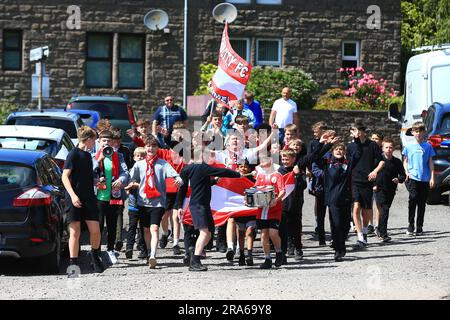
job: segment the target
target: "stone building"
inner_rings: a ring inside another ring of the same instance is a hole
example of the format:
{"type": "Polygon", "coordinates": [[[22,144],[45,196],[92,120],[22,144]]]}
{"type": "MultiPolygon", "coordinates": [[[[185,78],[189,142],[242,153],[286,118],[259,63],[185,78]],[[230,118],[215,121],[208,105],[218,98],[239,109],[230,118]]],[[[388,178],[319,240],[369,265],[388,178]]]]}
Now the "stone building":
{"type": "MultiPolygon", "coordinates": [[[[183,90],[183,50],[184,0],[79,0],[75,1],[55,0],[1,0],[0,8],[0,99],[9,97],[21,105],[30,106],[37,104],[31,100],[31,76],[35,68],[29,60],[30,49],[49,45],[50,55],[46,62],[46,71],[50,78],[50,99],[44,102],[45,107],[64,106],[75,90],[81,95],[127,95],[140,115],[149,115],[154,107],[162,103],[165,94],[172,93],[181,103],[183,90]],[[143,17],[149,10],[158,8],[166,11],[169,16],[168,31],[151,31],[144,26],[143,17]]],[[[310,73],[323,89],[336,85],[340,75],[335,70],[343,66],[362,66],[379,77],[384,77],[397,89],[400,82],[400,1],[384,0],[227,0],[237,6],[238,18],[230,25],[229,34],[235,50],[250,61],[252,65],[297,66],[310,73]]],[[[197,88],[199,80],[199,64],[204,63],[216,63],[223,25],[214,20],[211,13],[214,6],[223,1],[209,0],[188,0],[188,75],[187,92],[189,96],[197,88]]]]}

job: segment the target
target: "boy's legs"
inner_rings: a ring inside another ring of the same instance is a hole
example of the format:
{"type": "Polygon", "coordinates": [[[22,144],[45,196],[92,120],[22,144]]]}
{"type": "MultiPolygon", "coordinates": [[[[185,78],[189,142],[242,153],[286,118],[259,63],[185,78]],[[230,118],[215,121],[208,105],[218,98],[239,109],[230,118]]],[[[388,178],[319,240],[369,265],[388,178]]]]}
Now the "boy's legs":
{"type": "Polygon", "coordinates": [[[107,237],[107,251],[114,251],[116,239],[117,224],[119,212],[120,210],[120,206],[116,206],[108,204],[106,208],[106,215],[107,237]]]}
{"type": "Polygon", "coordinates": [[[134,211],[128,210],[129,221],[129,225],[128,229],[127,238],[126,250],[133,250],[134,245],[135,243],[135,239],[137,231],[138,219],[139,215],[137,211],[134,211]]]}
{"type": "Polygon", "coordinates": [[[420,189],[418,202],[417,221],[417,226],[416,233],[422,233],[423,229],[424,218],[426,205],[426,200],[428,196],[429,190],[429,182],[419,182],[419,189],[420,189]]]}
{"type": "Polygon", "coordinates": [[[317,212],[317,217],[316,215],[317,223],[317,231],[320,245],[325,245],[325,223],[326,207],[324,203],[324,194],[322,193],[317,193],[315,199],[315,204],[317,212]]]}
{"type": "Polygon", "coordinates": [[[167,245],[169,234],[170,236],[169,229],[169,218],[171,218],[173,214],[173,210],[166,210],[162,218],[161,223],[161,227],[163,234],[160,241],[160,248],[165,248],[167,245]]]}
{"type": "Polygon", "coordinates": [[[116,226],[116,237],[115,250],[119,252],[122,249],[123,245],[122,236],[123,238],[123,216],[125,209],[124,211],[124,206],[120,206],[118,209],[118,214],[116,226]]]}
{"type": "Polygon", "coordinates": [[[172,208],[172,213],[173,231],[173,246],[179,246],[179,242],[181,227],[180,222],[178,216],[177,210],[173,210],[172,208]]]}
{"type": "Polygon", "coordinates": [[[410,180],[406,183],[407,190],[409,191],[408,212],[408,224],[409,222],[407,233],[409,234],[413,234],[414,230],[415,223],[415,219],[416,207],[418,206],[419,202],[420,194],[420,190],[418,186],[418,181],[412,179],[408,179],[410,180]]]}
{"type": "Polygon", "coordinates": [[[80,221],[74,221],[69,224],[69,250],[71,262],[75,264],[75,260],[71,260],[78,258],[79,254],[79,246],[80,236],[81,232],[80,221]]]}
{"type": "Polygon", "coordinates": [[[90,234],[91,252],[91,265],[95,271],[100,273],[104,271],[104,267],[102,262],[100,258],[101,244],[101,236],[100,227],[98,221],[85,220],[86,224],[90,234]]]}
{"type": "Polygon", "coordinates": [[[275,266],[278,267],[282,265],[283,263],[283,253],[281,249],[281,239],[279,235],[279,229],[269,228],[269,233],[270,239],[271,239],[275,249],[276,255],[275,266]]]}
{"type": "Polygon", "coordinates": [[[226,233],[227,249],[226,256],[228,261],[232,261],[234,257],[234,242],[236,225],[235,220],[234,218],[229,218],[227,222],[226,233]]]}
{"type": "Polygon", "coordinates": [[[288,216],[289,215],[288,211],[283,211],[280,223],[279,230],[279,234],[281,249],[284,254],[287,254],[288,248],[288,225],[289,221],[288,216]]]}

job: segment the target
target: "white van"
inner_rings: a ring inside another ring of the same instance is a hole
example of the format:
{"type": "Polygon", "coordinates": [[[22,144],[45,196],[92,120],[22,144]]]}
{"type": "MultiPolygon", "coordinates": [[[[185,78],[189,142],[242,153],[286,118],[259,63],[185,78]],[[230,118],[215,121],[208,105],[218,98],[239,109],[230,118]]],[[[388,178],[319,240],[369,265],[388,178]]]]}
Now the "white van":
{"type": "Polygon", "coordinates": [[[422,120],[422,113],[427,110],[429,106],[435,102],[446,103],[450,103],[450,46],[443,50],[428,52],[414,56],[408,61],[405,82],[405,99],[400,113],[397,106],[390,106],[389,115],[391,120],[401,122],[402,126],[400,135],[402,147],[412,142],[414,138],[406,135],[406,131],[410,128],[414,122],[422,120]]]}

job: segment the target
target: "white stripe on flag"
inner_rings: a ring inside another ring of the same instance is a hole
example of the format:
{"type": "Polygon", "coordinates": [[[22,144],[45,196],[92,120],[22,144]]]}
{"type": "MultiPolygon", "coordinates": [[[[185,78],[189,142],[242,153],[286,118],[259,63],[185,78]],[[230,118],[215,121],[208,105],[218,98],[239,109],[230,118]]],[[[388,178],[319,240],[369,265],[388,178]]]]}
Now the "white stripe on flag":
{"type": "Polygon", "coordinates": [[[230,92],[235,95],[238,99],[242,98],[244,90],[245,90],[245,85],[242,84],[227,74],[222,68],[218,67],[218,68],[213,77],[212,80],[215,84],[220,90],[224,90],[230,92]]]}

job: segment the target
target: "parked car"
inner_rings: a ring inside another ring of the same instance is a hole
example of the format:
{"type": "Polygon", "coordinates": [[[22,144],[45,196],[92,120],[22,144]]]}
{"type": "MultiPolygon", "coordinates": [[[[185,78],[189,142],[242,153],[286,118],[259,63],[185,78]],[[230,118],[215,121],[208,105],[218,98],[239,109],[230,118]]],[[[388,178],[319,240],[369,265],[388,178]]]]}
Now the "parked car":
{"type": "Polygon", "coordinates": [[[135,124],[135,116],[131,105],[127,98],[123,97],[107,96],[77,96],[71,98],[67,105],[66,110],[69,111],[78,109],[87,110],[94,110],[100,112],[101,116],[110,120],[112,126],[122,129],[123,143],[127,145],[131,143],[131,139],[125,132],[135,124]]]}
{"type": "Polygon", "coordinates": [[[61,252],[61,248],[65,247],[66,238],[64,230],[67,230],[65,224],[64,211],[60,204],[63,203],[64,191],[60,177],[62,172],[46,152],[38,151],[7,149],[0,149],[0,257],[27,258],[32,258],[36,260],[36,266],[45,273],[55,273],[59,271],[61,252]]]}
{"type": "Polygon", "coordinates": [[[430,189],[427,201],[430,204],[436,204],[440,203],[442,194],[450,189],[450,103],[445,104],[437,103],[433,103],[424,115],[424,122],[426,126],[426,136],[428,141],[432,146],[436,154],[433,158],[433,162],[435,171],[435,188],[430,189]]]}
{"type": "Polygon", "coordinates": [[[79,115],[84,125],[86,125],[90,127],[91,128],[95,129],[99,120],[101,119],[101,115],[98,111],[77,109],[68,111],[65,109],[60,109],[54,108],[56,109],[51,108],[53,109],[43,109],[47,112],[51,111],[54,112],[70,112],[75,113],[79,115]]]}
{"type": "Polygon", "coordinates": [[[77,129],[84,125],[79,114],[63,111],[47,111],[43,110],[41,111],[32,111],[16,112],[12,113],[8,116],[5,124],[10,125],[19,125],[42,126],[63,129],[69,136],[75,145],[78,143],[77,134],[77,129]]]}
{"type": "Polygon", "coordinates": [[[52,157],[61,169],[62,168],[68,154],[75,146],[69,136],[64,130],[55,128],[33,126],[11,125],[0,125],[0,148],[9,148],[33,150],[38,151],[44,151],[52,157]]]}

